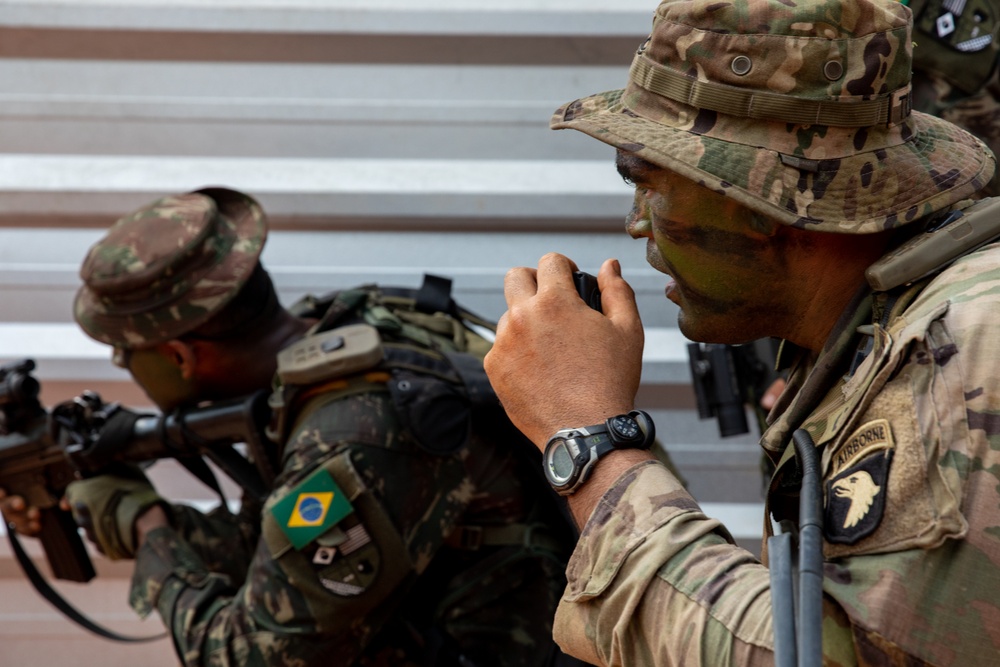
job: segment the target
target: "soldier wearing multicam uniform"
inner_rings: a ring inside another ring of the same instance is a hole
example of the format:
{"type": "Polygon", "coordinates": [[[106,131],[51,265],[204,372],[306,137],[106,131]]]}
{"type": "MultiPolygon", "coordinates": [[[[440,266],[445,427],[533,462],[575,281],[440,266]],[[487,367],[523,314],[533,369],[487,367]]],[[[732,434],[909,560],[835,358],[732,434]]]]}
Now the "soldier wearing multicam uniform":
{"type": "MultiPolygon", "coordinates": [[[[911,11],[893,0],[664,0],[656,13],[651,36],[634,57],[627,88],[572,102],[555,112],[551,127],[577,129],[617,148],[619,172],[637,188],[627,227],[633,237],[647,241],[649,263],[673,278],[666,295],[680,307],[680,331],[695,341],[736,344],[767,336],[785,338],[783,357],[792,360],[789,385],[773,411],[761,444],[778,465],[768,493],[768,515],[774,522],[798,520],[799,474],[790,437],[800,427],[812,436],[820,454],[824,496],[823,658],[826,665],[993,665],[1000,654],[1000,472],[1000,373],[1000,243],[987,244],[911,283],[875,291],[865,271],[893,248],[955,210],[972,211],[972,198],[995,173],[995,158],[982,142],[952,124],[910,109],[911,11]]],[[[583,530],[567,571],[568,585],[556,616],[556,640],[566,651],[599,665],[771,665],[776,658],[768,568],[734,543],[722,524],[705,516],[673,476],[641,449],[617,449],[602,457],[568,501],[583,530]]],[[[599,272],[604,316],[587,308],[572,291],[570,259],[550,253],[534,268],[511,269],[504,285],[508,306],[486,364],[487,372],[514,423],[542,449],[555,431],[593,423],[632,410],[639,381],[643,335],[633,293],[612,259],[599,272]]],[[[983,33],[997,39],[997,7],[989,2],[980,20],[983,33]]],[[[965,3],[942,3],[958,14],[965,3]]]]}
{"type": "MultiPolygon", "coordinates": [[[[552,495],[537,476],[526,476],[501,422],[463,421],[463,401],[450,389],[447,418],[461,429],[457,441],[431,441],[405,418],[387,384],[395,375],[379,359],[345,375],[325,377],[283,393],[280,469],[264,507],[246,497],[238,517],[221,507],[206,516],[187,506],[166,503],[145,480],[103,476],[71,484],[66,499],[94,534],[98,546],[111,558],[136,558],[130,602],[140,616],[159,611],[184,665],[547,665],[558,656],[550,630],[573,534],[551,523],[552,495]]],[[[362,316],[375,287],[347,291],[320,309],[313,298],[302,301],[318,321],[280,307],[271,280],[258,261],[267,234],[264,213],[252,198],[231,190],[215,188],[161,199],[120,220],[87,254],[75,307],[76,319],[89,336],[115,347],[115,356],[162,410],[246,395],[270,385],[278,351],[310,340],[322,327],[348,324],[362,316]]],[[[465,360],[481,358],[489,343],[445,314],[410,313],[405,323],[385,308],[375,314],[384,345],[394,341],[414,354],[470,351],[465,360]]],[[[416,392],[423,374],[408,376],[416,392]]],[[[434,378],[424,389],[445,384],[434,378]]]]}

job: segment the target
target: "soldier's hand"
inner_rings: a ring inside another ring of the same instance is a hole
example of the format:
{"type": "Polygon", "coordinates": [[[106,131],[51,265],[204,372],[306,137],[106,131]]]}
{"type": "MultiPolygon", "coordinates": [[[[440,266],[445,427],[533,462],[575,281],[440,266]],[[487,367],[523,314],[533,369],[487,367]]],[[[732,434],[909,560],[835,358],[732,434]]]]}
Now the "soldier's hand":
{"type": "Polygon", "coordinates": [[[8,526],[13,525],[15,531],[22,535],[35,537],[41,533],[41,514],[39,508],[33,506],[29,506],[23,497],[18,495],[8,495],[5,489],[0,488],[0,509],[8,526]]]}
{"type": "Polygon", "coordinates": [[[157,493],[140,469],[133,465],[114,474],[107,474],[71,483],[67,489],[66,498],[76,520],[99,550],[112,560],[134,559],[138,544],[134,527],[138,517],[151,508],[158,505],[166,507],[166,502],[157,493]]]}
{"type": "Polygon", "coordinates": [[[518,268],[510,270],[505,279],[505,295],[509,310],[500,318],[496,340],[485,360],[485,367],[490,380],[512,422],[541,448],[556,430],[598,423],[609,417],[632,409],[639,384],[644,339],[642,326],[631,287],[623,280],[617,260],[607,260],[598,274],[603,314],[588,307],[578,295],[571,277],[576,265],[564,256],[552,253],[541,259],[537,270],[518,268]]]}

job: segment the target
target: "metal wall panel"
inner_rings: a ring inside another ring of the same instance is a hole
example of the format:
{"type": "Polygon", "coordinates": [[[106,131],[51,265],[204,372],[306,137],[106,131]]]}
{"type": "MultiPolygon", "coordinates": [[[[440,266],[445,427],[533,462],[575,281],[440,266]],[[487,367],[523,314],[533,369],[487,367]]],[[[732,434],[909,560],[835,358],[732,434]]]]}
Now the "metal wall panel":
{"type": "MultiPolygon", "coordinates": [[[[605,257],[618,257],[637,294],[648,336],[640,401],[655,414],[663,441],[706,511],[725,519],[741,542],[753,548],[760,531],[760,480],[753,434],[719,442],[714,422],[696,419],[684,341],[676,328],[676,308],[662,297],[666,279],[644,263],[645,248],[622,233],[632,195],[614,172],[612,149],[577,132],[550,132],[548,118],[556,106],[580,96],[623,85],[632,53],[648,32],[655,2],[640,0],[504,0],[503,4],[454,0],[0,0],[0,361],[35,356],[46,402],[60,401],[90,387],[110,399],[142,404],[145,399],[107,359],[108,350],[81,335],[71,320],[70,303],[79,283],[76,270],[87,249],[117,217],[159,195],[218,184],[241,188],[258,197],[273,221],[264,259],[286,304],[299,296],[369,282],[417,286],[424,270],[453,277],[457,299],[487,317],[503,313],[502,276],[511,265],[533,265],[546,250],[562,251],[593,272],[605,257]]],[[[11,604],[24,585],[7,549],[0,547],[0,617],[5,620],[0,665],[55,664],[59,656],[73,655],[73,665],[131,665],[137,651],[86,636],[52,612],[11,604]],[[42,637],[48,654],[35,651],[42,637]]],[[[153,473],[163,493],[204,503],[210,498],[178,470],[159,463],[153,473]]],[[[122,593],[127,569],[103,563],[102,578],[77,595],[83,605],[122,593]]],[[[121,600],[93,609],[108,623],[136,631],[121,600]]],[[[164,644],[147,664],[171,664],[164,644]]]]}

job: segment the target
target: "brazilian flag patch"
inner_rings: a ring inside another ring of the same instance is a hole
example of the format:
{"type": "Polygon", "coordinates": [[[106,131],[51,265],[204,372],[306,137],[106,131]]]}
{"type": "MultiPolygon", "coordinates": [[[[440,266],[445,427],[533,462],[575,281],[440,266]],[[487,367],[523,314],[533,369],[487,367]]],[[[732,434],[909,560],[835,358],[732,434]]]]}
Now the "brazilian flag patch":
{"type": "Polygon", "coordinates": [[[300,550],[352,512],[353,508],[345,493],[337,485],[328,471],[321,469],[315,472],[293,489],[270,509],[272,515],[296,550],[300,550]]]}

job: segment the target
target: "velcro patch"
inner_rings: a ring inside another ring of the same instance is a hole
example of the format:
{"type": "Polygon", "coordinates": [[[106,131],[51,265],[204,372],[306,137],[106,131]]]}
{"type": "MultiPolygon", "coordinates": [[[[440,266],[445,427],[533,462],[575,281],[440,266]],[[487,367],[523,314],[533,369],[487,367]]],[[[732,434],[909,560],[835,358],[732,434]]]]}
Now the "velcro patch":
{"type": "Polygon", "coordinates": [[[957,51],[969,53],[981,51],[990,46],[997,26],[998,19],[995,4],[992,0],[931,0],[915,22],[916,27],[937,41],[957,51]]]}
{"type": "Polygon", "coordinates": [[[351,503],[326,469],[319,469],[294,488],[270,509],[273,518],[295,548],[300,550],[354,511],[351,503]]]}
{"type": "MultiPolygon", "coordinates": [[[[368,590],[375,582],[381,569],[381,560],[379,551],[362,526],[358,525],[354,527],[359,530],[355,538],[341,546],[348,548],[338,547],[338,555],[325,567],[318,569],[317,576],[323,587],[338,596],[349,597],[360,595],[368,590]]],[[[320,564],[314,558],[314,566],[320,564]]]]}
{"type": "Polygon", "coordinates": [[[865,424],[852,433],[833,454],[831,461],[831,469],[826,481],[826,503],[824,521],[824,532],[828,541],[835,543],[852,544],[874,532],[881,521],[884,512],[888,474],[894,447],[890,425],[886,419],[879,419],[865,424]]]}

